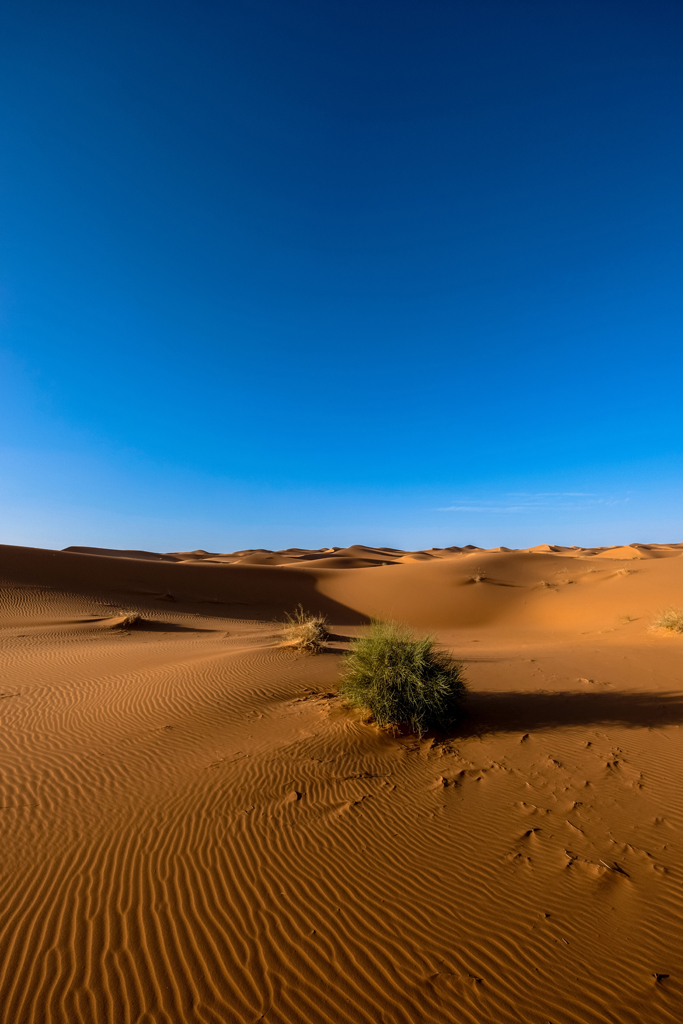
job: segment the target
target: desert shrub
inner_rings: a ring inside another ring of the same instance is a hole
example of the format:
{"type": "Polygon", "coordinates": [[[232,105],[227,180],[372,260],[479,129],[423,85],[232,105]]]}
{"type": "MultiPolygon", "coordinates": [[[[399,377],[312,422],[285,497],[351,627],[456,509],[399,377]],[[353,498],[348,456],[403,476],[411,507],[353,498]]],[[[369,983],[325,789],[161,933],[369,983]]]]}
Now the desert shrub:
{"type": "Polygon", "coordinates": [[[653,628],[660,628],[668,630],[672,632],[683,633],[683,609],[677,608],[669,608],[660,613],[653,623],[653,628]]]}
{"type": "Polygon", "coordinates": [[[143,620],[138,613],[131,611],[121,612],[120,617],[114,624],[114,628],[119,629],[128,629],[141,624],[143,620]]]}
{"type": "Polygon", "coordinates": [[[465,690],[461,665],[444,652],[438,650],[431,636],[416,637],[410,630],[393,622],[374,622],[368,634],[356,640],[346,658],[345,668],[340,685],[340,692],[352,706],[369,710],[379,725],[396,725],[408,723],[420,737],[429,729],[447,731],[455,724],[465,690]]]}
{"type": "Polygon", "coordinates": [[[328,636],[326,619],[320,615],[312,615],[304,611],[303,607],[299,605],[295,612],[287,615],[282,630],[283,643],[297,650],[315,652],[322,649],[328,636]]]}

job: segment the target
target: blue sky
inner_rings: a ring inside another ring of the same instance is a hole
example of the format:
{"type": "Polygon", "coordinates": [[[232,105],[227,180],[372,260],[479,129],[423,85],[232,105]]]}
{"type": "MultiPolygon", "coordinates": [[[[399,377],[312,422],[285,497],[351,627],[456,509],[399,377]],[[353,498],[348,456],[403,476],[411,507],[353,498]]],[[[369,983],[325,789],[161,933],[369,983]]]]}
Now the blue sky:
{"type": "Polygon", "coordinates": [[[410,547],[453,544],[620,543],[632,540],[682,540],[681,270],[683,243],[683,7],[676,1],[421,0],[110,2],[7,0],[0,17],[2,247],[0,255],[0,540],[53,548],[72,544],[173,549],[370,543],[410,547]]]}

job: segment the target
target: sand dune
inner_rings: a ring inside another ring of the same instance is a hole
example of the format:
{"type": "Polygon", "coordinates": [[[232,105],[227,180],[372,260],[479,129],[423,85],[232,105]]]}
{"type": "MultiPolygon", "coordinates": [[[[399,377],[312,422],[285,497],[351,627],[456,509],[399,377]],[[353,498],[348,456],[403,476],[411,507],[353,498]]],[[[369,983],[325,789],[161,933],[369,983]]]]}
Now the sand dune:
{"type": "Polygon", "coordinates": [[[586,550],[543,544],[524,551],[453,548],[408,552],[357,545],[317,550],[152,553],[76,547],[63,552],[0,546],[0,750],[3,856],[0,865],[0,1020],[5,1024],[218,1024],[229,1022],[533,1024],[679,1022],[683,1000],[683,636],[649,629],[660,608],[683,605],[683,545],[636,544],[586,550]],[[372,616],[390,616],[434,632],[465,665],[470,688],[466,718],[454,736],[417,739],[383,732],[343,706],[336,694],[341,652],[372,616]],[[308,657],[281,647],[276,620],[299,605],[328,616],[333,636],[326,654],[308,657]]]}

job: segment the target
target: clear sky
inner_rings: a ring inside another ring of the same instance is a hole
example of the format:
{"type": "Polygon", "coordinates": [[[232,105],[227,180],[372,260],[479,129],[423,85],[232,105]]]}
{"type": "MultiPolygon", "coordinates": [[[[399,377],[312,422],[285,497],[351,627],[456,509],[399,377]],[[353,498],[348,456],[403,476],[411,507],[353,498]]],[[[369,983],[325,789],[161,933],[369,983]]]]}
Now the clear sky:
{"type": "Polygon", "coordinates": [[[0,389],[0,541],[51,547],[81,544],[170,550],[378,543],[401,547],[682,540],[683,5],[677,0],[93,0],[5,0],[0,15],[0,182],[2,194],[0,389]]]}

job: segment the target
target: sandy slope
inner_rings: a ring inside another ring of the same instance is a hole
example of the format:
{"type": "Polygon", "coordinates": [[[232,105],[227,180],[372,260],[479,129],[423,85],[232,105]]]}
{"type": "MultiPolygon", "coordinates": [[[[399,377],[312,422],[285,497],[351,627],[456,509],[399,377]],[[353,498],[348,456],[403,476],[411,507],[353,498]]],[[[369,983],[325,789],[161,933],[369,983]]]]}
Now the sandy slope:
{"type": "Polygon", "coordinates": [[[0,865],[0,1020],[5,1024],[222,1024],[226,1022],[473,1022],[477,1024],[681,1021],[683,1001],[683,636],[658,635],[647,628],[660,607],[683,604],[683,547],[655,545],[585,550],[541,546],[525,552],[448,549],[411,553],[360,547],[288,552],[53,552],[0,546],[0,765],[3,841],[0,865]],[[424,739],[386,735],[343,707],[334,693],[344,641],[377,614],[432,628],[464,663],[471,688],[466,719],[456,736],[424,739]],[[327,614],[338,637],[323,656],[301,656],[281,647],[273,620],[298,605],[327,614]],[[122,616],[131,609],[143,617],[131,627],[122,616]]]}

